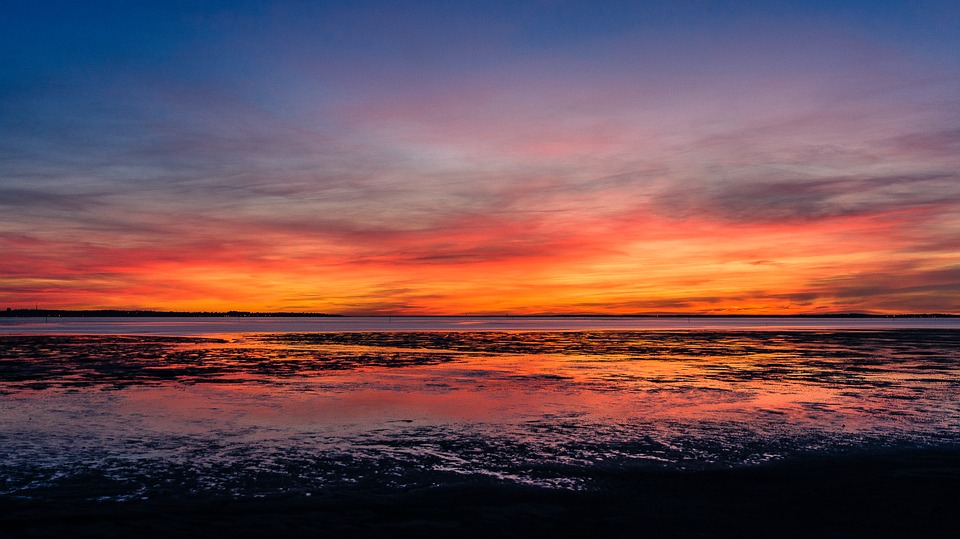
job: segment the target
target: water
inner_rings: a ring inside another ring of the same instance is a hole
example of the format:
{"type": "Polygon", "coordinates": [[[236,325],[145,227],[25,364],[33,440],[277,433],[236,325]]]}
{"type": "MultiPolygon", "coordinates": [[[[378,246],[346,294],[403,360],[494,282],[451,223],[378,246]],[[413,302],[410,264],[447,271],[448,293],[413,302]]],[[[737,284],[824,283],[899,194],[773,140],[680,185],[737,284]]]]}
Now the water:
{"type": "Polygon", "coordinates": [[[0,318],[0,335],[33,334],[83,334],[193,336],[225,334],[281,332],[410,331],[566,331],[589,330],[694,330],[721,329],[736,330],[759,329],[835,330],[850,329],[960,329],[960,318],[882,317],[858,318],[776,317],[538,317],[382,317],[216,317],[206,318],[190,317],[94,318],[72,317],[30,318],[0,318]]]}
{"type": "Polygon", "coordinates": [[[225,496],[242,499],[283,495],[305,496],[339,488],[410,489],[452,482],[491,481],[575,490],[599,488],[606,476],[636,469],[695,469],[747,466],[798,457],[899,447],[955,447],[960,439],[960,329],[943,319],[912,321],[750,319],[737,325],[680,320],[631,322],[627,319],[549,319],[532,329],[534,318],[514,323],[503,319],[137,320],[74,320],[5,327],[0,340],[0,496],[28,499],[74,498],[116,500],[225,496]]]}

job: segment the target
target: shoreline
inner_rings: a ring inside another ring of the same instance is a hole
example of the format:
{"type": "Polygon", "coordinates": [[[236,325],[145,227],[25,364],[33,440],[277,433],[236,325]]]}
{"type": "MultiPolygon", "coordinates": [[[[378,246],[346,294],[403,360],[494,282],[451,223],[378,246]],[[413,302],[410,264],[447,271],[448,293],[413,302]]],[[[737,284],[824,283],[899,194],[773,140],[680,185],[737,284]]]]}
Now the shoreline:
{"type": "Polygon", "coordinates": [[[760,313],[749,314],[661,313],[640,313],[618,314],[597,313],[487,314],[452,314],[440,315],[418,314],[345,314],[312,312],[202,311],[112,310],[24,309],[0,310],[0,319],[37,318],[310,318],[383,318],[409,319],[414,318],[437,319],[474,318],[559,319],[569,318],[578,319],[714,319],[751,319],[762,318],[785,319],[872,319],[909,318],[960,318],[959,313],[891,313],[887,314],[867,313],[800,313],[796,314],[760,313]]]}

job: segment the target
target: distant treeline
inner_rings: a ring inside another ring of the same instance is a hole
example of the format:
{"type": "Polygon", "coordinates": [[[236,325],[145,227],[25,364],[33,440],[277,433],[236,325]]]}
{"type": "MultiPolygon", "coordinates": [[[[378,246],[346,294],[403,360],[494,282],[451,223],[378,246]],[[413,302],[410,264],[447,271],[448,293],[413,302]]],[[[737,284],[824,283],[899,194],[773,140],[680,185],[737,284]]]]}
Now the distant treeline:
{"type": "Polygon", "coordinates": [[[13,309],[0,310],[0,317],[135,317],[331,317],[340,315],[320,313],[286,312],[252,312],[242,311],[208,312],[161,311],[141,310],[64,310],[42,309],[13,309]]]}
{"type": "MultiPolygon", "coordinates": [[[[0,317],[168,317],[340,317],[344,315],[336,314],[293,312],[255,312],[241,311],[207,312],[132,310],[117,310],[113,309],[97,310],[20,309],[0,310],[0,317]]],[[[621,315],[584,313],[580,314],[503,315],[469,316],[477,318],[506,316],[519,318],[530,317],[559,317],[568,318],[572,317],[593,318],[738,318],[742,319],[759,318],[958,318],[959,314],[934,313],[912,314],[875,314],[853,313],[813,314],[671,314],[631,314],[621,315]]],[[[391,315],[395,317],[402,317],[406,315],[391,315]]],[[[445,316],[432,316],[440,319],[445,316]]],[[[385,317],[389,315],[375,315],[385,317]]]]}
{"type": "Polygon", "coordinates": [[[856,313],[840,313],[818,314],[807,313],[809,314],[655,314],[617,315],[591,314],[558,314],[549,316],[566,317],[582,317],[586,318],[593,317],[636,318],[740,318],[744,319],[755,318],[958,318],[960,314],[934,313],[908,314],[878,314],[856,313]]]}

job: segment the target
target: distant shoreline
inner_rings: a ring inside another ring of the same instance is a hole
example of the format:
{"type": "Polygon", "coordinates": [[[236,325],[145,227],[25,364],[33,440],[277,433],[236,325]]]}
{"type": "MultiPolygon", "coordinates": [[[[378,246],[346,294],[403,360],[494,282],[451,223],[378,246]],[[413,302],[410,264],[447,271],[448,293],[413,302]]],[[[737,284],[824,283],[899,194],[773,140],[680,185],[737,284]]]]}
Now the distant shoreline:
{"type": "Polygon", "coordinates": [[[115,310],[111,309],[95,310],[21,309],[0,310],[0,318],[14,318],[63,317],[86,318],[121,317],[134,318],[162,318],[166,317],[222,318],[247,317],[268,318],[358,317],[371,318],[459,318],[463,317],[478,318],[607,318],[615,319],[632,318],[642,319],[673,318],[705,319],[703,318],[738,319],[775,318],[780,319],[813,318],[872,319],[907,318],[960,318],[960,314],[936,313],[910,314],[906,313],[892,314],[845,313],[803,314],[684,314],[680,313],[664,314],[610,314],[590,313],[568,314],[487,314],[439,315],[389,314],[352,315],[304,312],[194,311],[115,310]]]}
{"type": "Polygon", "coordinates": [[[285,312],[257,312],[237,311],[215,312],[167,311],[137,310],[67,310],[45,309],[11,309],[9,310],[0,310],[0,317],[15,318],[62,317],[94,318],[111,317],[194,317],[217,318],[242,317],[338,317],[343,315],[320,313],[285,312]]]}

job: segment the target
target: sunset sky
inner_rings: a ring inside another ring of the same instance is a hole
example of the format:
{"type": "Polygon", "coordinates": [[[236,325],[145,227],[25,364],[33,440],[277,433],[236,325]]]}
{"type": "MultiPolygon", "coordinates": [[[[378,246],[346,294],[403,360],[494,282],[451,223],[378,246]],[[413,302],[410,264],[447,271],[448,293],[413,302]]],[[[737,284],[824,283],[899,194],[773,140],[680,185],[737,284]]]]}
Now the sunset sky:
{"type": "Polygon", "coordinates": [[[960,2],[564,2],[401,2],[3,1],[0,5],[0,308],[307,311],[347,314],[400,314],[960,312],[960,2]]]}

